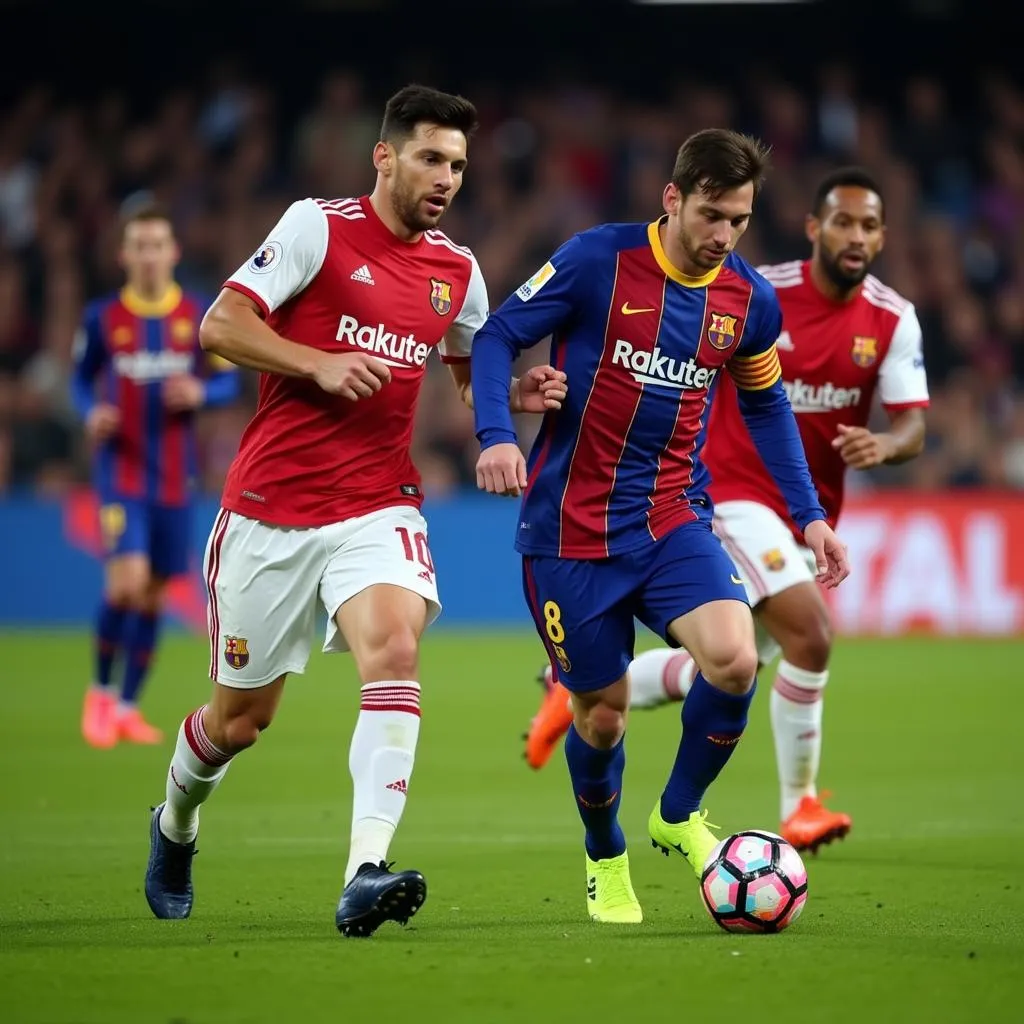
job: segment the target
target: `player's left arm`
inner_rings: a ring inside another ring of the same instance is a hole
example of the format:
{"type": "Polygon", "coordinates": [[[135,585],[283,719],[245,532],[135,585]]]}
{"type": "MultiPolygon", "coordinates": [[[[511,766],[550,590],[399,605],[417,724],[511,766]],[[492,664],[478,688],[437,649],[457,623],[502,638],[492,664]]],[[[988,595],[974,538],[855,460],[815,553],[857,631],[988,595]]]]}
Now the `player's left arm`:
{"type": "Polygon", "coordinates": [[[204,388],[202,406],[206,408],[214,408],[227,405],[237,400],[241,392],[241,383],[240,374],[237,367],[229,361],[215,354],[206,353],[207,376],[203,380],[204,388]]]}
{"type": "Polygon", "coordinates": [[[195,373],[177,375],[166,380],[162,390],[165,407],[172,412],[194,411],[203,408],[217,408],[231,403],[239,397],[241,383],[237,367],[222,356],[206,352],[197,344],[194,364],[197,369],[195,373]]]}
{"type": "MultiPolygon", "coordinates": [[[[473,338],[488,318],[488,298],[485,283],[478,264],[473,257],[471,275],[463,306],[439,346],[442,361],[447,365],[463,401],[470,409],[474,408],[472,389],[471,355],[473,338]]],[[[530,412],[539,413],[560,408],[566,393],[565,374],[549,366],[538,366],[530,369],[522,378],[512,377],[508,393],[509,410],[513,413],[530,412]]]]}
{"type": "Polygon", "coordinates": [[[73,369],[70,382],[73,401],[76,409],[84,422],[97,404],[96,389],[96,380],[108,361],[108,352],[105,344],[97,305],[91,304],[86,310],[81,324],[76,332],[72,349],[73,369]]]}
{"type": "Polygon", "coordinates": [[[897,464],[911,460],[923,451],[926,433],[925,411],[929,402],[921,329],[913,306],[908,306],[902,313],[879,371],[879,395],[890,421],[889,430],[882,432],[872,432],[866,428],[839,424],[837,437],[831,443],[848,466],[861,470],[884,464],[897,464]]]}
{"type": "Polygon", "coordinates": [[[739,350],[728,362],[728,369],[736,385],[739,408],[759,455],[784,496],[793,520],[804,534],[805,540],[815,553],[819,578],[830,587],[836,586],[850,573],[845,549],[829,526],[812,480],[794,414],[782,382],[782,373],[775,342],[781,330],[782,318],[777,299],[772,292],[759,324],[750,324],[751,335],[745,338],[739,350]]]}

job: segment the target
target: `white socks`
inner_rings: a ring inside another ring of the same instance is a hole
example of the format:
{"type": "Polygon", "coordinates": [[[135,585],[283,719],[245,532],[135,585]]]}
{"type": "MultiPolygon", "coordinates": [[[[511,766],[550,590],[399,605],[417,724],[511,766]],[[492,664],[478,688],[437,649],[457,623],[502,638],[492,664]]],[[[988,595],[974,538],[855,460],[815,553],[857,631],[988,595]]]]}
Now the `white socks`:
{"type": "Polygon", "coordinates": [[[684,699],[696,673],[696,665],[689,653],[682,649],[656,648],[642,653],[631,662],[629,669],[631,687],[630,708],[649,708],[671,701],[680,701],[684,699]]]}
{"type": "MultiPolygon", "coordinates": [[[[828,671],[817,673],[798,668],[783,659],[779,664],[770,698],[770,708],[781,794],[781,817],[783,821],[794,811],[803,796],[817,796],[816,783],[820,762],[822,740],[823,692],[828,680],[828,671]]],[[[631,691],[630,708],[647,708],[686,698],[697,667],[688,652],[661,647],[641,653],[630,665],[631,691]]]]}
{"type": "Polygon", "coordinates": [[[770,711],[781,791],[781,820],[785,821],[796,808],[803,796],[817,796],[816,783],[819,768],[822,742],[823,692],[828,680],[828,672],[812,672],[795,667],[783,659],[779,664],[770,698],[770,711]]]}
{"type": "Polygon", "coordinates": [[[166,783],[166,804],[160,816],[159,827],[165,837],[176,843],[187,843],[195,839],[198,829],[198,808],[216,787],[226,772],[231,757],[213,745],[207,736],[204,725],[205,705],[186,717],[180,728],[166,783]]]}
{"type": "Polygon", "coordinates": [[[345,874],[346,886],[362,864],[386,861],[389,846],[405,806],[407,791],[413,767],[420,722],[420,686],[415,680],[373,682],[362,686],[360,712],[351,741],[349,763],[353,784],[353,808],[350,852],[345,874]]]}

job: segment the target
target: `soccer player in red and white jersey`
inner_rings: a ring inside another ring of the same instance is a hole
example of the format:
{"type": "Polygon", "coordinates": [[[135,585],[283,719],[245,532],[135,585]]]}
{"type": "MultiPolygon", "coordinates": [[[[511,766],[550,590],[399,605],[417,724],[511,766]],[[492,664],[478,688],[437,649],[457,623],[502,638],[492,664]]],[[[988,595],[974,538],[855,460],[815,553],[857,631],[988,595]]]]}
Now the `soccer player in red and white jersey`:
{"type": "MultiPolygon", "coordinates": [[[[351,651],[363,684],[359,716],[349,751],[354,793],[350,855],[335,923],[343,935],[367,936],[387,919],[404,923],[424,902],[427,886],[419,871],[389,872],[387,852],[406,801],[420,724],[419,639],[441,609],[421,506],[420,480],[409,453],[415,408],[429,352],[437,346],[465,400],[471,404],[469,357],[472,337],[487,315],[486,287],[472,252],[454,244],[435,227],[461,186],[477,112],[467,100],[426,87],[409,85],[389,99],[373,157],[377,175],[373,194],[354,199],[298,201],[290,207],[249,262],[230,278],[201,325],[204,348],[261,372],[258,405],[227,478],[206,554],[213,693],[209,702],[183,720],[167,779],[166,801],[153,811],[145,892],[150,908],[158,918],[187,918],[193,903],[191,872],[200,806],[220,782],[233,756],[253,744],[275,715],[287,674],[304,672],[320,603],[329,615],[325,651],[351,651]]],[[[512,385],[510,407],[535,412],[560,407],[565,375],[541,366],[512,385]]]]}
{"type": "MultiPolygon", "coordinates": [[[[884,204],[879,185],[864,169],[853,167],[834,171],[820,182],[806,227],[812,258],[758,269],[774,285],[783,313],[783,330],[776,343],[785,385],[798,423],[810,471],[832,527],[841,512],[846,468],[863,469],[910,460],[923,450],[928,393],[919,323],[912,304],[867,272],[884,244],[884,204]],[[890,420],[888,430],[874,433],[866,425],[876,392],[890,420]]],[[[714,528],[743,578],[756,619],[759,663],[766,666],[781,653],[771,697],[771,713],[780,782],[782,834],[799,849],[813,849],[849,833],[851,817],[825,807],[816,788],[822,741],[822,709],[832,643],[829,613],[815,579],[815,564],[790,517],[782,496],[758,456],[732,394],[720,394],[713,405],[703,457],[713,478],[714,528]]],[[[685,698],[696,668],[688,652],[658,648],[641,654],[631,665],[632,707],[647,707],[685,698]]],[[[527,738],[526,760],[536,769],[542,766],[571,720],[561,684],[552,684],[550,667],[543,676],[548,692],[527,738]]],[[[729,378],[722,378],[721,389],[733,391],[729,378]]]]}

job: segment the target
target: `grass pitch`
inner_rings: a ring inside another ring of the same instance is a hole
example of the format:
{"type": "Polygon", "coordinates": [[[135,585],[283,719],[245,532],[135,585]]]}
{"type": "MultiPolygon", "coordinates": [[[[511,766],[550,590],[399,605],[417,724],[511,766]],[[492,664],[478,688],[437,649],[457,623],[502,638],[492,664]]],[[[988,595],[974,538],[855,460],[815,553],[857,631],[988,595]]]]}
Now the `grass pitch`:
{"type": "MultiPolygon", "coordinates": [[[[807,859],[811,891],[803,918],[780,936],[731,936],[718,931],[702,909],[695,880],[681,859],[658,856],[646,840],[645,821],[673,759],[678,729],[677,708],[635,713],[630,724],[622,814],[645,923],[637,928],[599,927],[586,920],[581,830],[560,756],[539,774],[524,767],[519,737],[536,704],[539,643],[527,634],[464,635],[438,631],[426,638],[423,658],[424,718],[408,808],[392,852],[399,866],[420,868],[428,878],[429,901],[408,929],[385,925],[371,941],[341,940],[332,924],[346,853],[349,807],[348,740],[357,709],[357,684],[349,658],[314,656],[308,674],[289,681],[279,718],[253,751],[241,756],[203,813],[194,916],[184,923],[152,920],[142,894],[149,806],[159,800],[176,725],[207,695],[205,644],[189,636],[169,636],[161,649],[146,700],[147,713],[169,734],[162,748],[87,749],[77,734],[83,683],[90,671],[86,634],[0,633],[0,670],[6,702],[0,724],[3,842],[0,893],[0,1019],[9,1024],[233,1024],[290,1021],[597,1022],[744,1015],[746,1019],[843,1022],[1024,1020],[1024,771],[1019,734],[1024,712],[1019,643],[918,640],[842,643],[837,652],[827,699],[823,780],[856,823],[849,839],[807,859]]],[[[737,753],[709,796],[710,819],[728,830],[778,826],[775,771],[764,685],[737,753]]]]}

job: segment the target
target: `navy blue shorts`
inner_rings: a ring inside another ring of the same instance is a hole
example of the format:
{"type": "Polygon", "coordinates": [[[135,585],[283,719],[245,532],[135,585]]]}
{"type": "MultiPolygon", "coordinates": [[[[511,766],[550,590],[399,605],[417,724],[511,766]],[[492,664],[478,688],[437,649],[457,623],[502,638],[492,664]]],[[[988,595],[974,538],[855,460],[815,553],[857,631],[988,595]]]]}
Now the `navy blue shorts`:
{"type": "Polygon", "coordinates": [[[192,509],[188,506],[171,506],[152,503],[143,499],[122,499],[113,497],[100,505],[100,522],[105,558],[131,554],[142,554],[148,557],[153,575],[163,578],[168,578],[186,573],[189,569],[192,509]]]}
{"type": "Polygon", "coordinates": [[[629,553],[598,560],[565,559],[545,556],[523,556],[523,589],[535,623],[559,680],[570,690],[579,692],[601,689],[622,677],[634,655],[636,618],[674,648],[679,645],[668,635],[669,623],[703,604],[718,600],[747,601],[745,589],[733,563],[706,522],[700,521],[682,525],[660,540],[629,553]]]}

